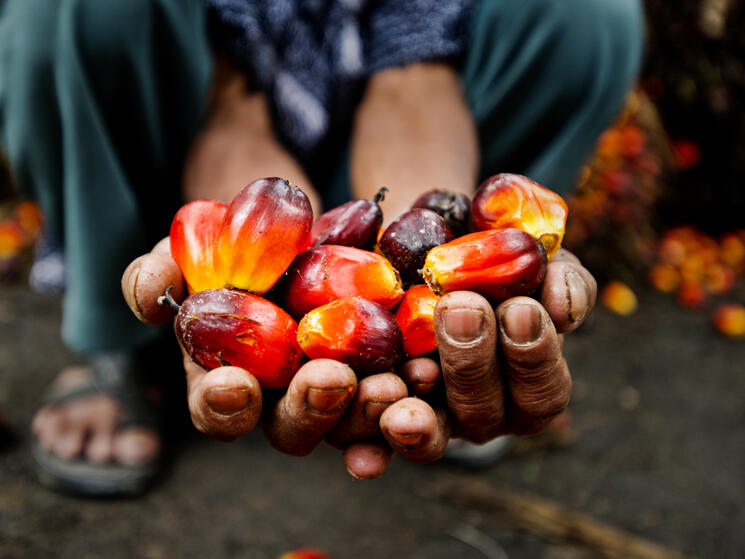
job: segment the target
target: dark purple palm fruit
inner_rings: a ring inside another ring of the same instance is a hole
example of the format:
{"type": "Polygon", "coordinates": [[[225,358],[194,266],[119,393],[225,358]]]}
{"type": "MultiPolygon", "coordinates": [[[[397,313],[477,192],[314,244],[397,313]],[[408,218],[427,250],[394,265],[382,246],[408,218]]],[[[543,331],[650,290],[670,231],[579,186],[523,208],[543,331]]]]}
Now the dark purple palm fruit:
{"type": "Polygon", "coordinates": [[[433,248],[446,243],[454,239],[453,232],[442,217],[432,210],[421,208],[414,208],[403,214],[386,228],[378,243],[379,250],[399,272],[405,284],[415,284],[424,282],[420,272],[424,264],[427,253],[433,248]]]}
{"type": "Polygon", "coordinates": [[[379,202],[383,200],[387,187],[379,190],[372,200],[361,199],[348,202],[324,213],[314,222],[310,236],[311,246],[329,244],[346,246],[369,250],[374,247],[383,218],[379,202]]]}
{"type": "Polygon", "coordinates": [[[470,224],[471,208],[471,201],[467,195],[448,191],[435,189],[427,192],[422,195],[413,203],[412,208],[424,208],[429,209],[435,212],[443,218],[451,229],[456,237],[468,233],[470,224]]]}

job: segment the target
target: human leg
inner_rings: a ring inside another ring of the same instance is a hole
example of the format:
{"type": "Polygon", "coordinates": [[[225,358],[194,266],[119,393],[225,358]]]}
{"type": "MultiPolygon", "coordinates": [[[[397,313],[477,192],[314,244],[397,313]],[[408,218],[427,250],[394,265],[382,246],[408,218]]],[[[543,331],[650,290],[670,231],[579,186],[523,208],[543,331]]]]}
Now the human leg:
{"type": "Polygon", "coordinates": [[[568,193],[584,160],[588,157],[596,140],[618,111],[640,67],[644,30],[641,4],[636,0],[533,0],[492,2],[482,0],[474,9],[471,28],[472,38],[461,73],[468,102],[478,126],[481,145],[483,178],[499,172],[520,172],[563,194],[568,193]]]}
{"type": "Polygon", "coordinates": [[[168,230],[169,219],[180,202],[181,169],[186,150],[201,122],[211,70],[202,5],[199,1],[145,0],[111,3],[94,0],[78,0],[62,3],[51,0],[10,0],[4,8],[0,25],[11,32],[0,36],[0,132],[19,186],[41,202],[56,241],[65,246],[69,287],[64,299],[63,338],[69,346],[89,356],[95,367],[64,372],[55,384],[56,392],[69,395],[42,407],[33,424],[40,446],[62,459],[84,456],[96,463],[115,461],[126,464],[151,460],[159,449],[159,438],[150,425],[118,423],[132,408],[120,396],[129,391],[127,375],[141,372],[126,354],[158,337],[158,330],[139,324],[124,304],[119,283],[122,271],[136,255],[146,251],[168,230]],[[102,359],[117,369],[118,379],[102,374],[102,359]]]}

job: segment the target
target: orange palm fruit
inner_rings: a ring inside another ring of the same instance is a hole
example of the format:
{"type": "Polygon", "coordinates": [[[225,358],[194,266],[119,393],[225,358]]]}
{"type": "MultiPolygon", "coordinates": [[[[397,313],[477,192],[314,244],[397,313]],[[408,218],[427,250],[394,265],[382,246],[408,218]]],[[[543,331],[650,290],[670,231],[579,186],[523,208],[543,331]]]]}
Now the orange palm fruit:
{"type": "Polygon", "coordinates": [[[652,286],[657,290],[664,293],[669,293],[675,290],[680,283],[681,279],[680,273],[677,268],[669,264],[663,262],[655,263],[650,270],[649,276],[652,286]]]}
{"type": "Polygon", "coordinates": [[[305,315],[298,325],[297,340],[304,353],[312,359],[323,358],[335,359],[347,364],[360,376],[389,371],[402,356],[402,335],[401,330],[393,314],[378,304],[360,297],[346,297],[316,308],[305,315]]]}
{"type": "Polygon", "coordinates": [[[704,274],[704,286],[708,293],[715,295],[722,295],[728,293],[734,287],[735,279],[735,273],[731,268],[721,263],[716,262],[706,267],[704,274]]]}
{"type": "Polygon", "coordinates": [[[283,179],[274,177],[255,180],[247,186],[230,202],[217,238],[215,268],[218,276],[225,279],[227,285],[261,295],[271,289],[299,253],[309,246],[309,236],[313,219],[312,209],[308,199],[301,189],[291,186],[283,179]]]}
{"type": "Polygon", "coordinates": [[[407,290],[395,314],[403,335],[403,350],[408,357],[418,357],[434,351],[437,347],[434,325],[434,312],[439,296],[435,295],[427,285],[416,285],[407,290]]]}
{"type": "Polygon", "coordinates": [[[310,248],[298,255],[288,271],[285,287],[285,307],[293,316],[300,317],[312,309],[344,297],[360,296],[379,304],[390,310],[404,295],[400,277],[389,261],[378,254],[351,247],[336,245],[319,245],[310,248]]]}
{"type": "Polygon", "coordinates": [[[181,207],[172,221],[170,232],[170,245],[172,257],[178,265],[183,275],[190,293],[194,293],[207,289],[226,287],[225,279],[219,276],[215,271],[215,246],[217,236],[227,209],[226,205],[216,201],[198,200],[189,203],[181,207]]]}
{"type": "Polygon", "coordinates": [[[745,306],[738,304],[722,305],[715,310],[713,317],[713,321],[716,329],[723,334],[734,339],[745,339],[745,306]]]}
{"type": "Polygon", "coordinates": [[[526,295],[534,291],[542,282],[546,272],[546,253],[542,244],[529,234],[519,229],[509,228],[483,231],[462,236],[446,244],[433,248],[427,255],[423,271],[424,278],[433,292],[438,295],[457,290],[471,290],[497,301],[520,295],[526,295]]]}
{"type": "Polygon", "coordinates": [[[745,265],[745,240],[740,238],[737,234],[731,233],[722,237],[720,244],[720,257],[723,262],[735,270],[741,270],[745,265]]]}
{"type": "Polygon", "coordinates": [[[611,281],[601,290],[601,300],[604,306],[613,313],[625,316],[632,314],[636,311],[638,304],[637,297],[631,288],[623,282],[617,281],[611,281]]]}
{"type": "Polygon", "coordinates": [[[562,197],[524,176],[512,174],[498,174],[481,183],[472,201],[472,216],[476,229],[483,230],[501,228],[516,228],[527,232],[541,241],[546,250],[546,257],[550,260],[560,247],[564,235],[568,211],[568,207],[562,197]]]}
{"type": "Polygon", "coordinates": [[[287,386],[302,362],[302,352],[297,342],[297,324],[286,312],[272,303],[256,295],[233,289],[208,289],[189,296],[181,306],[175,320],[175,330],[178,338],[184,348],[196,363],[209,370],[222,366],[235,366],[243,368],[255,376],[263,387],[276,388],[287,386]]]}

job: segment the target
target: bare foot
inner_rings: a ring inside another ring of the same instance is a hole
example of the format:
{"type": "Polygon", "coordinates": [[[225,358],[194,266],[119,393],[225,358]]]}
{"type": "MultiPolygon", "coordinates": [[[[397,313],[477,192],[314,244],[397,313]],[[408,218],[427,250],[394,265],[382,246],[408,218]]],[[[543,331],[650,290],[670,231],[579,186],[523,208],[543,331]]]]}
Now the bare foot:
{"type": "MultiPolygon", "coordinates": [[[[140,426],[127,427],[121,430],[116,429],[125,412],[120,404],[109,395],[102,393],[96,393],[64,401],[58,405],[43,405],[33,419],[32,430],[42,448],[65,460],[84,458],[94,463],[116,462],[127,465],[140,465],[151,461],[159,454],[161,447],[161,438],[152,428],[140,426]]],[[[66,393],[89,384],[92,378],[91,369],[84,367],[68,367],[59,374],[52,387],[53,392],[66,393]]]]}

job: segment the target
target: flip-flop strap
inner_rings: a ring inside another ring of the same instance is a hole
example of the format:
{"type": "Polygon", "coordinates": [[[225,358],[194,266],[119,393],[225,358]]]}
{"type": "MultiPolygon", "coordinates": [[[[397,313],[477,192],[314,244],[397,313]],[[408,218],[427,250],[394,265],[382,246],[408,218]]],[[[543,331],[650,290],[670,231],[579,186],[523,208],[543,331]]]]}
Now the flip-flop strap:
{"type": "Polygon", "coordinates": [[[130,355],[122,354],[93,356],[89,361],[92,372],[91,382],[63,392],[53,392],[42,400],[45,405],[56,406],[75,400],[99,394],[106,394],[119,403],[123,410],[123,414],[116,427],[120,430],[128,427],[141,426],[159,429],[161,422],[155,408],[155,404],[148,399],[139,380],[134,360],[130,355]]]}

